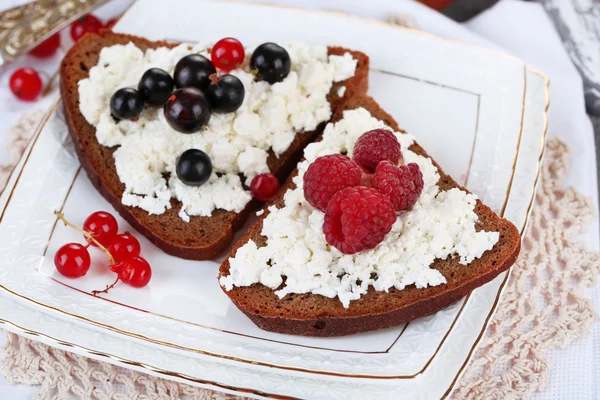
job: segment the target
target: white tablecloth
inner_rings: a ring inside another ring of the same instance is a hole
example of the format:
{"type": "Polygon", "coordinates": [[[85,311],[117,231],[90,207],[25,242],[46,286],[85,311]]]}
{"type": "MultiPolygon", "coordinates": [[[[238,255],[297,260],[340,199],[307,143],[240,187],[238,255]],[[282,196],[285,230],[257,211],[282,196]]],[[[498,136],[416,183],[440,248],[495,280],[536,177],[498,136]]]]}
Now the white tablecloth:
{"type": "MultiPolygon", "coordinates": [[[[594,204],[598,207],[598,184],[592,127],[585,111],[581,80],[563,48],[559,38],[544,11],[538,4],[509,0],[505,0],[462,26],[411,1],[377,0],[347,0],[343,2],[336,0],[268,0],[274,3],[289,4],[328,9],[337,8],[364,16],[384,18],[392,11],[411,15],[418,28],[440,35],[509,52],[523,59],[532,66],[548,75],[550,79],[551,103],[549,119],[549,134],[559,136],[569,144],[573,153],[567,184],[575,187],[582,193],[593,198],[594,204]]],[[[600,324],[596,324],[591,335],[573,343],[567,348],[550,352],[551,374],[548,386],[545,391],[536,395],[535,399],[585,399],[600,398],[600,390],[596,387],[600,377],[600,324]]],[[[8,79],[13,70],[23,65],[34,66],[52,75],[61,57],[57,55],[53,60],[40,62],[31,57],[26,57],[10,65],[0,67],[0,102],[1,106],[0,132],[5,132],[17,119],[22,112],[40,107],[47,107],[52,99],[47,98],[32,104],[15,101],[8,89],[8,79]]],[[[32,399],[35,389],[22,386],[9,387],[0,375],[0,400],[32,399]]],[[[125,9],[130,0],[114,0],[95,13],[105,19],[112,18],[125,9]]],[[[591,249],[598,250],[600,241],[597,219],[580,239],[591,249]]],[[[596,308],[600,311],[600,290],[596,288],[588,292],[596,308]]],[[[24,3],[24,0],[3,0],[0,9],[24,3]]],[[[4,148],[7,135],[0,135],[0,149],[4,148]]],[[[8,158],[6,151],[0,151],[0,163],[8,158]]],[[[64,42],[68,42],[68,37],[63,34],[64,42]]]]}

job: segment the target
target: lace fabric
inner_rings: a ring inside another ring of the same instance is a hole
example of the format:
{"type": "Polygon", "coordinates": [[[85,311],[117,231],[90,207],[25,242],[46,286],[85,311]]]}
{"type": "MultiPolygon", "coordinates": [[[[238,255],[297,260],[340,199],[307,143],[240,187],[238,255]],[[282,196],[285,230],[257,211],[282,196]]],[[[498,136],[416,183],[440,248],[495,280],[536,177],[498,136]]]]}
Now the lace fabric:
{"type": "MultiPolygon", "coordinates": [[[[572,239],[577,233],[583,232],[594,215],[594,208],[590,200],[585,198],[572,188],[563,188],[562,184],[568,167],[568,147],[556,137],[548,141],[538,192],[521,253],[515,265],[498,309],[469,365],[452,395],[454,399],[488,398],[496,399],[527,398],[537,391],[543,390],[549,376],[549,367],[543,352],[554,348],[567,346],[570,342],[589,333],[592,325],[597,319],[591,301],[582,296],[583,289],[592,286],[600,269],[600,254],[588,251],[572,239]]],[[[7,332],[6,342],[0,362],[0,371],[9,382],[40,386],[37,399],[69,399],[73,397],[98,400],[182,399],[186,400],[237,399],[241,398],[154,377],[53,348],[7,332]]],[[[41,117],[41,112],[26,114],[9,135],[11,162],[0,166],[0,188],[3,185],[41,117]]]]}
{"type": "Polygon", "coordinates": [[[600,253],[587,251],[580,243],[573,240],[576,235],[585,231],[595,212],[591,200],[582,196],[573,188],[564,188],[563,183],[568,167],[569,152],[567,145],[556,138],[551,138],[547,144],[541,179],[529,225],[523,240],[521,253],[514,266],[507,287],[492,321],[474,356],[453,395],[455,399],[479,398],[483,393],[489,399],[527,398],[537,391],[543,390],[548,380],[550,369],[543,352],[553,349],[566,347],[573,340],[588,335],[592,325],[598,319],[591,301],[582,296],[583,289],[594,285],[596,276],[600,271],[600,253]]]}
{"type": "Polygon", "coordinates": [[[23,114],[16,124],[9,129],[7,139],[8,137],[7,149],[10,157],[8,162],[4,164],[0,164],[0,193],[8,181],[11,172],[17,164],[31,137],[44,116],[44,112],[41,110],[35,110],[31,112],[23,114]]]}

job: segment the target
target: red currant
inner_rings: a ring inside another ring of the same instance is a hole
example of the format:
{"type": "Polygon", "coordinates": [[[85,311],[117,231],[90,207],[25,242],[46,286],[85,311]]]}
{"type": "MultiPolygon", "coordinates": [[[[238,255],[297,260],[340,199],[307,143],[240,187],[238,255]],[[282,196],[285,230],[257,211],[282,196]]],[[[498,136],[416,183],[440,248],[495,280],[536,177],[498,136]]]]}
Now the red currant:
{"type": "Polygon", "coordinates": [[[98,18],[91,14],[85,15],[87,16],[82,17],[77,20],[71,25],[70,32],[71,36],[74,41],[78,40],[87,33],[97,33],[103,26],[102,22],[98,18]]]}
{"type": "MultiPolygon", "coordinates": [[[[84,231],[92,233],[94,239],[96,240],[105,247],[108,247],[118,233],[118,223],[114,216],[107,212],[99,211],[91,214],[85,221],[83,227],[84,231]]],[[[96,243],[89,241],[93,246],[96,243]]]]}
{"type": "Polygon", "coordinates": [[[137,256],[136,257],[132,257],[114,264],[109,267],[112,271],[117,273],[120,280],[133,287],[140,288],[146,286],[149,282],[152,276],[152,271],[148,262],[141,257],[137,256]]]}
{"type": "Polygon", "coordinates": [[[91,262],[89,253],[86,247],[78,243],[69,243],[63,246],[55,253],[54,262],[58,272],[67,277],[72,278],[76,278],[84,276],[87,272],[89,270],[91,262]]]}
{"type": "Polygon", "coordinates": [[[277,178],[273,174],[267,173],[257,175],[252,181],[250,187],[251,195],[257,199],[263,201],[267,201],[273,198],[278,192],[280,188],[280,184],[277,178]]]}
{"type": "Polygon", "coordinates": [[[108,29],[112,29],[117,22],[118,22],[118,18],[114,18],[109,20],[108,20],[104,26],[104,28],[108,29]]]}
{"type": "Polygon", "coordinates": [[[16,97],[22,100],[31,101],[35,100],[41,92],[43,87],[42,81],[37,71],[31,68],[20,68],[11,75],[9,85],[12,92],[16,97]]]}
{"type": "Polygon", "coordinates": [[[215,67],[225,72],[229,72],[238,67],[243,63],[245,55],[244,48],[240,41],[234,38],[225,38],[218,41],[213,47],[211,51],[211,59],[215,67]]]}
{"type": "Polygon", "coordinates": [[[139,241],[132,235],[128,233],[122,233],[114,237],[108,248],[108,250],[115,260],[115,261],[119,262],[127,259],[133,257],[139,256],[141,250],[139,241]]]}
{"type": "Polygon", "coordinates": [[[55,54],[60,45],[61,41],[60,34],[56,33],[51,36],[42,42],[30,51],[30,55],[31,54],[36,57],[43,58],[49,57],[55,54]]]}

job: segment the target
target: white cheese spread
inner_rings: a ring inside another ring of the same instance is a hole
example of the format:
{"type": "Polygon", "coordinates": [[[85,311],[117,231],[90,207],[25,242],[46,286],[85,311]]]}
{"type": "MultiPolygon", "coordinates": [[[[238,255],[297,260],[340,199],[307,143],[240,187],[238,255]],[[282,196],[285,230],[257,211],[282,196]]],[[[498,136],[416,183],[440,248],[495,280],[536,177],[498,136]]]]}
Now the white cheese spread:
{"type": "Polygon", "coordinates": [[[437,259],[444,259],[449,256],[458,256],[460,263],[466,265],[494,246],[500,235],[496,232],[476,231],[475,227],[478,217],[474,210],[477,197],[455,188],[441,193],[437,184],[441,176],[430,160],[407,149],[414,141],[411,135],[394,132],[401,145],[404,163],[416,162],[423,174],[424,190],[411,211],[400,213],[390,232],[375,248],[347,256],[327,244],[322,227],[325,213],[313,208],[305,199],[303,193],[303,176],[310,163],[320,156],[335,153],[346,153],[351,157],[354,143],[365,132],[378,128],[391,129],[373,117],[364,109],[345,111],[342,120],[325,128],[322,141],[310,144],[305,150],[305,160],[298,165],[299,173],[294,179],[295,189],[287,191],[284,198],[285,204],[281,209],[271,206],[263,224],[262,235],[268,238],[266,246],[258,248],[252,240],[239,248],[235,256],[229,259],[231,275],[220,278],[220,284],[230,291],[234,286],[248,286],[258,282],[275,290],[285,281],[283,287],[275,292],[281,298],[290,293],[311,293],[333,298],[337,296],[345,307],[365,293],[370,285],[379,291],[387,291],[393,287],[400,290],[411,284],[419,288],[447,283],[443,275],[429,266],[437,259]]]}
{"type": "MultiPolygon", "coordinates": [[[[138,82],[144,72],[150,68],[160,68],[172,74],[176,63],[183,57],[192,53],[199,53],[210,58],[206,45],[187,46],[183,44],[171,49],[165,47],[143,51],[130,43],[126,45],[115,45],[102,49],[98,64],[89,71],[89,78],[79,81],[80,110],[88,122],[96,128],[96,136],[100,144],[108,147],[119,146],[114,155],[116,170],[125,188],[122,199],[123,204],[142,208],[152,214],[164,213],[173,197],[183,204],[179,216],[187,221],[191,215],[208,216],[216,209],[240,212],[251,199],[249,191],[244,189],[243,183],[249,184],[256,174],[268,172],[267,152],[270,148],[278,156],[287,149],[298,132],[314,130],[319,124],[331,118],[331,109],[326,97],[334,83],[354,76],[357,62],[347,53],[341,56],[328,56],[326,47],[294,43],[284,46],[290,55],[292,68],[288,76],[281,82],[273,84],[255,80],[248,67],[230,72],[241,80],[245,88],[244,102],[235,113],[221,114],[213,113],[206,129],[194,134],[182,134],[172,129],[165,120],[162,107],[145,107],[138,119],[117,121],[110,115],[110,97],[121,87],[137,87],[138,82]],[[213,173],[208,182],[200,187],[186,186],[178,179],[175,172],[176,161],[183,152],[192,148],[202,149],[210,156],[213,166],[213,173]],[[237,174],[242,174],[245,179],[244,183],[237,174]]],[[[247,58],[252,54],[253,49],[246,49],[247,58]]]]}

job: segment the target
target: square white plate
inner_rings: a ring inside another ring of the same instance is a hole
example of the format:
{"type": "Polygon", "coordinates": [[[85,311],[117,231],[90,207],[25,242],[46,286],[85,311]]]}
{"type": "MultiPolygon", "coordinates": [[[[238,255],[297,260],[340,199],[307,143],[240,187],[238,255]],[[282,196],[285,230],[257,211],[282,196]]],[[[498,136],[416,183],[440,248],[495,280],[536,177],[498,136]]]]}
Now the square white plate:
{"type": "MultiPolygon", "coordinates": [[[[1,319],[72,345],[76,351],[113,355],[112,362],[131,362],[154,373],[165,373],[198,384],[209,384],[267,396],[280,395],[306,398],[359,397],[365,390],[377,397],[408,395],[437,398],[448,392],[466,362],[492,314],[508,274],[504,274],[447,309],[394,329],[336,339],[303,338],[260,331],[244,317],[221,291],[215,278],[218,262],[191,262],[168,256],[143,239],[143,253],[153,266],[154,278],[148,287],[139,291],[118,285],[104,300],[89,295],[89,291],[111,283],[112,277],[102,271],[102,254],[95,253],[92,269],[84,279],[68,280],[55,273],[51,257],[59,246],[69,241],[81,241],[79,234],[56,223],[53,210],[62,209],[70,220],[80,225],[88,214],[99,209],[114,211],[93,188],[81,170],[68,136],[59,103],[32,143],[31,149],[0,198],[0,287],[24,305],[20,323],[10,310],[0,311],[1,319]]],[[[547,80],[511,57],[380,23],[339,14],[238,3],[181,1],[182,19],[176,24],[164,24],[160,0],[143,0],[136,3],[119,23],[117,30],[157,39],[213,41],[225,36],[236,36],[246,43],[298,40],[314,43],[337,44],[366,52],[371,57],[370,94],[410,132],[450,174],[519,227],[524,227],[531,206],[542,153],[547,102],[547,80]],[[334,32],[346,32],[342,38],[334,32]]],[[[128,226],[119,219],[123,231],[128,226]]]]}

